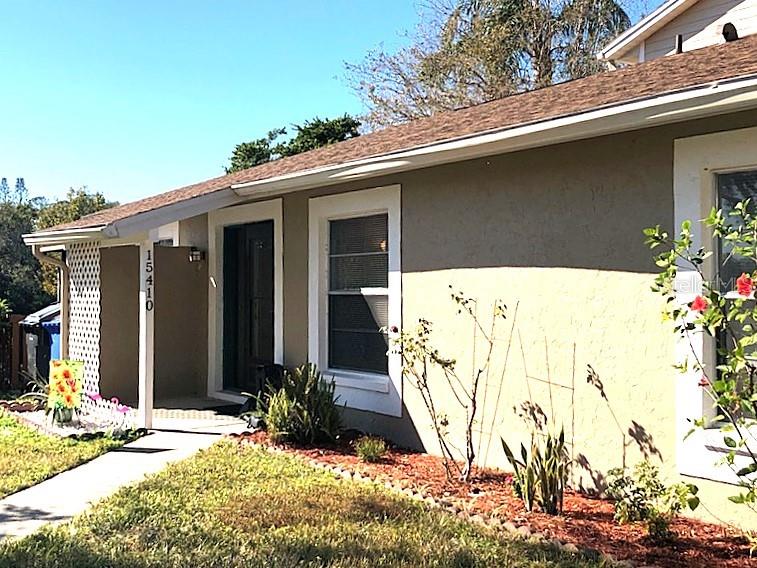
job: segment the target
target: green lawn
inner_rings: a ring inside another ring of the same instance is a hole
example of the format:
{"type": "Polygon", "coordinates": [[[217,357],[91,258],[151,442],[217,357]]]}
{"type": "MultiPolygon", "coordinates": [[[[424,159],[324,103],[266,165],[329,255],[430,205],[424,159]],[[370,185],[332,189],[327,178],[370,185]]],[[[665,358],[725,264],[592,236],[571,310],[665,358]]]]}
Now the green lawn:
{"type": "Polygon", "coordinates": [[[428,566],[590,567],[599,565],[572,555],[559,554],[550,547],[497,537],[440,511],[429,510],[420,504],[376,486],[338,480],[295,459],[223,441],[193,458],[177,464],[133,487],[125,488],[70,524],[46,529],[22,540],[0,544],[0,567],[140,568],[264,566],[268,567],[319,566],[359,567],[428,566]]]}
{"type": "Polygon", "coordinates": [[[40,482],[52,476],[89,460],[112,448],[120,446],[121,442],[105,438],[82,442],[48,436],[21,424],[8,414],[0,410],[0,498],[40,482]]]}

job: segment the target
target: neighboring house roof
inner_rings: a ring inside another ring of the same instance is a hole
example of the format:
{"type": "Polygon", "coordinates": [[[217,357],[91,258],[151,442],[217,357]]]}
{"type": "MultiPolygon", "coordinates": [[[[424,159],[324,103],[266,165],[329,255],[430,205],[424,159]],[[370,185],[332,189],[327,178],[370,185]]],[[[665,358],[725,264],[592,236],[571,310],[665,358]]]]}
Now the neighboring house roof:
{"type": "Polygon", "coordinates": [[[606,61],[612,61],[634,48],[639,46],[644,40],[662,28],[700,0],[667,0],[647,16],[621,34],[599,52],[599,59],[606,61]]]}
{"type": "Polygon", "coordinates": [[[43,322],[54,321],[59,321],[60,315],[60,303],[54,303],[39,310],[25,317],[20,323],[20,325],[27,326],[33,326],[38,325],[43,322]]]}
{"type": "MultiPolygon", "coordinates": [[[[304,176],[339,165],[364,163],[369,159],[401,156],[410,151],[431,154],[443,145],[493,137],[497,133],[515,132],[521,127],[544,124],[561,126],[562,117],[584,116],[601,109],[614,109],[641,106],[634,101],[656,101],[681,93],[683,99],[696,89],[710,94],[726,94],[725,82],[744,79],[751,93],[757,89],[751,82],[757,75],[757,35],[733,42],[692,51],[512,96],[454,111],[442,112],[430,117],[395,126],[301,154],[281,159],[228,175],[219,177],[89,215],[77,221],[39,232],[30,237],[68,232],[100,230],[137,216],[156,215],[157,211],[200,198],[230,196],[248,183],[260,190],[261,184],[273,184],[278,180],[304,176]],[[713,90],[715,82],[722,82],[719,90],[713,90]]],[[[668,122],[687,119],[677,110],[670,110],[668,122]]],[[[566,140],[557,133],[551,135],[542,145],[566,140]]],[[[231,202],[216,201],[214,207],[226,206],[231,202]]],[[[385,173],[379,167],[371,175],[385,173]]],[[[351,178],[329,180],[333,184],[351,178]]],[[[710,114],[723,111],[711,110],[710,114]]]]}

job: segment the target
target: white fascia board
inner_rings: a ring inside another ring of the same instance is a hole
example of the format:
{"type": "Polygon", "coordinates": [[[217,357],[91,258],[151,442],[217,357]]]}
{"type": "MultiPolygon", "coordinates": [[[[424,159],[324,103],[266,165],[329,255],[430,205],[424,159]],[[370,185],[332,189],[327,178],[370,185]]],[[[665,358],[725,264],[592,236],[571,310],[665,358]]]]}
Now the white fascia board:
{"type": "Polygon", "coordinates": [[[757,107],[757,76],[713,83],[676,92],[563,117],[453,140],[392,154],[299,172],[252,182],[236,184],[231,187],[240,195],[247,197],[261,197],[346,182],[475,158],[505,153],[631,130],[635,130],[757,107]]]}
{"type": "Polygon", "coordinates": [[[105,228],[105,224],[100,226],[83,228],[56,230],[49,231],[45,230],[22,235],[25,244],[30,245],[48,245],[63,244],[84,241],[95,240],[101,237],[105,228]]]}
{"type": "Polygon", "coordinates": [[[231,205],[239,203],[243,199],[228,187],[220,190],[146,212],[137,214],[114,222],[110,224],[87,228],[66,229],[54,231],[41,231],[29,234],[23,235],[24,242],[28,245],[37,244],[51,245],[94,240],[111,241],[115,243],[127,242],[128,238],[139,236],[161,226],[231,205]]]}
{"type": "Polygon", "coordinates": [[[610,61],[618,59],[624,53],[657,31],[686,10],[699,0],[668,0],[647,16],[617,37],[598,53],[597,58],[604,61],[610,61]]]}
{"type": "Polygon", "coordinates": [[[210,211],[237,204],[242,200],[239,195],[229,188],[225,188],[203,195],[158,208],[147,212],[141,213],[116,221],[108,226],[105,232],[109,238],[122,238],[154,229],[178,221],[206,213],[210,211]]]}

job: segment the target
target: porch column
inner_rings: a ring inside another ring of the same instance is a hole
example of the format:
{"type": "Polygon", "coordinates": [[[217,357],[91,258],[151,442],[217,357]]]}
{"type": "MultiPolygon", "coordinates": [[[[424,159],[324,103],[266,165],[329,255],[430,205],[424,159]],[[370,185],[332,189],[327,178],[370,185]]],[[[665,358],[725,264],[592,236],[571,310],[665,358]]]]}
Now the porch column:
{"type": "Polygon", "coordinates": [[[138,390],[139,401],[137,414],[138,426],[145,428],[152,428],[154,381],[154,244],[151,239],[140,243],[140,276],[139,299],[139,367],[138,390]]]}

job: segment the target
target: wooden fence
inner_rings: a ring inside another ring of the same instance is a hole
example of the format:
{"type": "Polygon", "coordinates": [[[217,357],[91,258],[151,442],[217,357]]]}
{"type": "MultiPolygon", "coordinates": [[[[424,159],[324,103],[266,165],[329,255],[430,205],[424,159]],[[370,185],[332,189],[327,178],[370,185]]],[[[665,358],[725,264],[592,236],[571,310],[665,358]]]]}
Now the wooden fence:
{"type": "Polygon", "coordinates": [[[0,391],[16,390],[23,387],[20,379],[19,374],[24,356],[21,329],[19,323],[23,318],[23,316],[17,315],[12,315],[9,321],[0,322],[0,391]]]}

